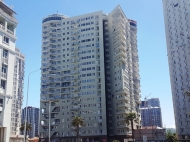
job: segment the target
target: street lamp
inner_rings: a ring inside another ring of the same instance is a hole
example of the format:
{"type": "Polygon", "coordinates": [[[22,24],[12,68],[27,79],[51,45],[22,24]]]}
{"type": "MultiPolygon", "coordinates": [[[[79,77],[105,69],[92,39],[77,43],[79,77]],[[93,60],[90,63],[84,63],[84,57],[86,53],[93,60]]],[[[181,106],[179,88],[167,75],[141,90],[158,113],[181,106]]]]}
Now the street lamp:
{"type": "Polygon", "coordinates": [[[24,142],[26,142],[26,128],[27,114],[28,100],[29,86],[29,82],[30,76],[31,74],[36,72],[42,69],[40,67],[40,69],[30,72],[28,76],[28,80],[27,91],[26,106],[25,118],[24,131],[24,142]]]}

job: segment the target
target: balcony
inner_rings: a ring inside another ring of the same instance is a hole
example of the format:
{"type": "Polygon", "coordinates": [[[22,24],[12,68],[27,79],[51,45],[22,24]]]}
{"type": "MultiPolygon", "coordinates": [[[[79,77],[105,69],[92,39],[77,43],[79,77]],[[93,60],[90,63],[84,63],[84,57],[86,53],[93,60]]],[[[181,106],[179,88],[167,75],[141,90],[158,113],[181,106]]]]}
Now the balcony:
{"type": "Polygon", "coordinates": [[[138,88],[140,87],[140,84],[138,83],[134,83],[135,87],[138,88]]]}
{"type": "Polygon", "coordinates": [[[66,91],[62,91],[60,92],[65,94],[66,92],[66,94],[70,93],[70,90],[64,90],[66,91]]]}
{"type": "Polygon", "coordinates": [[[141,101],[140,100],[136,100],[134,101],[138,104],[141,104],[141,101]]]}
{"type": "Polygon", "coordinates": [[[125,119],[125,117],[120,117],[122,118],[118,118],[117,121],[124,121],[125,119]]]}
{"type": "Polygon", "coordinates": [[[79,106],[72,106],[71,110],[79,110],[80,109],[79,106]]]}
{"type": "Polygon", "coordinates": [[[1,73],[1,77],[5,79],[7,79],[7,74],[2,72],[1,73]]]}
{"type": "Polygon", "coordinates": [[[130,105],[126,103],[121,103],[117,105],[118,108],[123,107],[130,107],[130,105]]]}
{"type": "Polygon", "coordinates": [[[126,109],[121,109],[123,110],[119,110],[118,109],[117,114],[126,114],[130,112],[126,109]]]}
{"type": "Polygon", "coordinates": [[[134,78],[139,78],[141,76],[136,72],[133,73],[134,78]]]}
{"type": "Polygon", "coordinates": [[[130,98],[122,95],[122,96],[117,98],[116,100],[119,101],[123,101],[121,100],[126,101],[130,101],[130,98]]]}
{"type": "MultiPolygon", "coordinates": [[[[133,64],[136,68],[137,66],[138,68],[138,62],[133,59],[132,60],[133,64]]],[[[137,68],[138,70],[136,71],[139,71],[139,69],[137,68]]]]}
{"type": "Polygon", "coordinates": [[[128,128],[128,125],[126,124],[122,124],[118,125],[118,128],[128,128]]]}
{"type": "Polygon", "coordinates": [[[121,44],[119,47],[120,50],[126,51],[126,47],[121,44]]]}
{"type": "Polygon", "coordinates": [[[55,109],[51,112],[53,113],[54,111],[55,113],[60,112],[60,109],[55,109]]]}
{"type": "Polygon", "coordinates": [[[121,57],[126,58],[127,56],[127,54],[121,50],[121,51],[115,53],[116,58],[117,57],[121,57]]]}
{"type": "Polygon", "coordinates": [[[127,58],[120,57],[116,60],[114,60],[115,63],[122,62],[125,64],[127,64],[127,58]]]}
{"type": "Polygon", "coordinates": [[[52,122],[52,125],[59,125],[60,123],[60,121],[56,121],[52,122]]]}
{"type": "Polygon", "coordinates": [[[73,98],[76,98],[80,96],[77,94],[71,94],[72,99],[73,98]]]}
{"type": "Polygon", "coordinates": [[[80,85],[81,84],[77,82],[73,82],[71,85],[71,86],[76,87],[80,85]]]}
{"type": "Polygon", "coordinates": [[[48,126],[48,123],[46,122],[42,123],[41,122],[41,126],[48,126]]]}
{"type": "Polygon", "coordinates": [[[142,91],[140,89],[136,89],[135,92],[137,92],[138,94],[142,91]]]}
{"type": "Polygon", "coordinates": [[[135,57],[139,56],[138,55],[138,52],[134,51],[132,52],[135,57]]]}
{"type": "Polygon", "coordinates": [[[4,25],[0,24],[0,28],[4,30],[5,30],[5,29],[4,25]]]}
{"type": "Polygon", "coordinates": [[[0,104],[0,112],[4,111],[3,110],[3,104],[0,104]]]}
{"type": "Polygon", "coordinates": [[[124,41],[126,41],[126,39],[125,35],[120,33],[121,34],[117,34],[115,37],[115,39],[120,39],[124,41]]]}
{"type": "Polygon", "coordinates": [[[71,86],[69,85],[63,85],[61,87],[63,88],[67,88],[71,86]]]}
{"type": "Polygon", "coordinates": [[[49,113],[45,110],[46,111],[42,111],[42,114],[46,114],[49,113]]]}
{"type": "Polygon", "coordinates": [[[71,72],[71,74],[78,74],[80,72],[78,71],[75,71],[71,72]]]}
{"type": "Polygon", "coordinates": [[[12,35],[14,36],[14,32],[8,29],[7,28],[7,32],[12,35]]]}
{"type": "Polygon", "coordinates": [[[4,64],[8,64],[8,58],[3,57],[2,60],[2,61],[4,64]]]}

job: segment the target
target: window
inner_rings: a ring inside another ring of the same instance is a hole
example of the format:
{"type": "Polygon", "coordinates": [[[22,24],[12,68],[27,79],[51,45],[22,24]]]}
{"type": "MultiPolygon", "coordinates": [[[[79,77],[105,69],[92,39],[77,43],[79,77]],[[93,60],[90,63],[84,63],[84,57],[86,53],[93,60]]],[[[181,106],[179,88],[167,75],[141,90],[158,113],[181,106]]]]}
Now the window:
{"type": "Polygon", "coordinates": [[[3,41],[4,42],[8,44],[9,44],[9,38],[6,36],[4,36],[3,41]]]}
{"type": "Polygon", "coordinates": [[[4,58],[8,58],[8,50],[3,49],[3,56],[4,58]]]}
{"type": "Polygon", "coordinates": [[[0,99],[0,107],[3,103],[3,99],[0,99]]]}
{"type": "Polygon", "coordinates": [[[2,73],[7,73],[7,66],[6,65],[2,65],[2,73]]]}
{"type": "Polygon", "coordinates": [[[1,80],[1,86],[4,90],[6,86],[6,81],[5,80],[1,80]]]}

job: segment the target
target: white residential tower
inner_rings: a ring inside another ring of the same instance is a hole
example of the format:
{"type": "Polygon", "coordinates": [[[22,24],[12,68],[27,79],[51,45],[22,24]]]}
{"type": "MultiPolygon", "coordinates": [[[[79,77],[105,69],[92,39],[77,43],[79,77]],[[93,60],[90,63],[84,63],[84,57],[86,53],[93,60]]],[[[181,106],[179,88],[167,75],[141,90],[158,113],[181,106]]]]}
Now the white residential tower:
{"type": "Polygon", "coordinates": [[[12,142],[17,136],[17,140],[21,139],[20,138],[19,134],[20,134],[19,130],[21,121],[21,109],[23,97],[22,92],[23,92],[23,88],[24,66],[24,60],[25,58],[15,46],[16,39],[17,39],[15,35],[16,33],[16,27],[18,22],[15,18],[14,16],[15,12],[3,2],[1,0],[0,2],[0,59],[1,65],[0,63],[1,68],[0,79],[1,79],[0,86],[0,142],[12,142]]]}
{"type": "MultiPolygon", "coordinates": [[[[139,109],[140,87],[138,60],[137,39],[136,35],[137,31],[137,25],[135,21],[127,19],[120,6],[117,6],[111,13],[105,14],[101,11],[91,13],[73,17],[69,17],[59,14],[50,15],[42,20],[42,41],[42,65],[41,90],[41,113],[40,117],[41,121],[40,134],[41,140],[49,138],[49,130],[51,139],[59,141],[65,140],[72,141],[76,138],[76,133],[75,128],[72,128],[71,121],[74,116],[79,116],[84,119],[85,127],[80,127],[80,137],[85,141],[110,141],[116,139],[123,140],[131,135],[131,127],[126,125],[124,118],[128,112],[135,112],[140,119],[139,109]],[[49,119],[50,121],[50,131],[49,128],[49,119]]],[[[133,126],[136,128],[140,128],[140,123],[133,126]]]]}
{"type": "Polygon", "coordinates": [[[173,104],[175,120],[176,130],[178,137],[179,140],[185,139],[190,141],[190,84],[190,30],[190,1],[188,0],[163,0],[164,17],[165,23],[165,28],[167,44],[167,49],[170,75],[170,79],[172,92],[173,104]]]}

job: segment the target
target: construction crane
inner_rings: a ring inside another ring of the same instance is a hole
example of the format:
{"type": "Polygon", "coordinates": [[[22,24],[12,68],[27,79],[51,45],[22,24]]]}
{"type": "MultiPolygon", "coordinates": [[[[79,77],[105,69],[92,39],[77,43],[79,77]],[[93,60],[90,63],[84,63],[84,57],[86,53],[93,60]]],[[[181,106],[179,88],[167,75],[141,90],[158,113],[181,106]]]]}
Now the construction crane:
{"type": "Polygon", "coordinates": [[[144,101],[147,101],[147,98],[153,93],[148,94],[150,95],[145,96],[144,101]]]}

